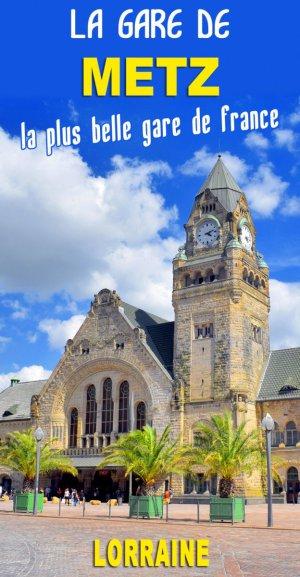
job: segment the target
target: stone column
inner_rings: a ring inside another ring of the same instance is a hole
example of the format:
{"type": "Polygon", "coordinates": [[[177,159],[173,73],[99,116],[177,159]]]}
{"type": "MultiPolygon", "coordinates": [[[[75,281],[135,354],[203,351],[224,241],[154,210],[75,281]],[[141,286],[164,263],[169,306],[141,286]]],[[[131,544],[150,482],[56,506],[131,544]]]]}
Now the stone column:
{"type": "Polygon", "coordinates": [[[113,431],[116,435],[118,432],[118,422],[119,404],[119,397],[115,394],[113,397],[113,431]]]}

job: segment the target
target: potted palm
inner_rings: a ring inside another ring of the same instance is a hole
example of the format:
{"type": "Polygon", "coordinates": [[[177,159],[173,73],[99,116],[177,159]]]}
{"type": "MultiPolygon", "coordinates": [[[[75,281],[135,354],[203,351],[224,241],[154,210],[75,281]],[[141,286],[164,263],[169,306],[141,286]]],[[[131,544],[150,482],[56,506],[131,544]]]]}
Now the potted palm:
{"type": "Polygon", "coordinates": [[[166,427],[161,435],[158,435],[156,429],[148,425],[141,430],[135,430],[123,435],[114,443],[104,450],[104,460],[100,463],[99,469],[113,464],[124,468],[126,477],[133,473],[139,479],[140,483],[139,495],[130,495],[129,501],[130,509],[129,515],[149,518],[162,517],[163,513],[163,496],[158,494],[164,481],[172,474],[184,474],[190,469],[191,453],[191,447],[180,445],[179,441],[171,438],[170,426],[166,427]]]}
{"type": "MultiPolygon", "coordinates": [[[[33,508],[34,495],[33,491],[34,485],[36,466],[36,441],[33,430],[30,429],[22,432],[16,431],[8,434],[7,438],[0,444],[0,463],[14,471],[23,474],[23,489],[22,493],[17,493],[15,497],[15,511],[32,512],[33,508]]],[[[48,474],[55,470],[70,473],[76,476],[78,472],[72,464],[69,458],[62,455],[61,451],[53,447],[54,439],[44,442],[41,448],[40,461],[40,472],[43,474],[48,474]]],[[[41,511],[43,507],[43,492],[38,495],[38,510],[41,511]]]]}
{"type": "Polygon", "coordinates": [[[262,449],[260,432],[258,430],[246,431],[246,422],[235,427],[231,413],[227,412],[225,414],[212,416],[210,423],[199,423],[196,429],[199,436],[199,447],[195,448],[195,462],[204,467],[207,476],[217,475],[219,479],[218,490],[219,496],[210,497],[210,520],[228,520],[232,522],[245,520],[245,497],[236,495],[235,484],[236,478],[243,474],[250,474],[260,465],[262,449]]]}

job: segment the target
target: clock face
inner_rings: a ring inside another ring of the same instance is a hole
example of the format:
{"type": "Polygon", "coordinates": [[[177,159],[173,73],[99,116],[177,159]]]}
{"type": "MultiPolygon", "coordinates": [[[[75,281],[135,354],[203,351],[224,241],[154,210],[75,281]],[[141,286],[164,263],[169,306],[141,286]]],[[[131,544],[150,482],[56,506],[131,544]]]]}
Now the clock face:
{"type": "Polygon", "coordinates": [[[242,245],[246,250],[250,251],[252,247],[253,239],[252,240],[252,235],[249,228],[246,224],[243,224],[240,230],[239,238],[242,245]]]}
{"type": "Polygon", "coordinates": [[[219,238],[219,228],[216,222],[212,220],[207,220],[199,226],[197,230],[196,235],[197,244],[202,247],[210,247],[216,245],[219,238]]]}

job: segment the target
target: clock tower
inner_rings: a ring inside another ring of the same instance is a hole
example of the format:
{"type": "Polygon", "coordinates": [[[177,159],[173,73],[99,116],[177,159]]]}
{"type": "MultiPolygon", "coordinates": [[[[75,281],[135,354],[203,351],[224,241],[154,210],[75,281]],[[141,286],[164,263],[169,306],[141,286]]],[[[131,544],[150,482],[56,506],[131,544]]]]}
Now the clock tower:
{"type": "Polygon", "coordinates": [[[189,429],[192,421],[207,418],[212,414],[226,410],[233,410],[237,422],[244,419],[256,426],[255,403],[262,375],[269,357],[269,280],[268,267],[256,246],[256,233],[246,197],[219,156],[217,162],[197,194],[188,220],[185,226],[187,240],[173,260],[173,303],[175,314],[174,357],[175,376],[184,374],[184,410],[183,433],[189,429]]]}

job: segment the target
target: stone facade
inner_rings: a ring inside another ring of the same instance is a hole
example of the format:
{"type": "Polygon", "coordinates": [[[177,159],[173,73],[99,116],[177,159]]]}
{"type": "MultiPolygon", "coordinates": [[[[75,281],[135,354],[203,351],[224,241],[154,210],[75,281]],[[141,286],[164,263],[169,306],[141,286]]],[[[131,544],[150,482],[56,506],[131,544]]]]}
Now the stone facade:
{"type": "MultiPolygon", "coordinates": [[[[173,324],[123,303],[115,291],[103,289],[95,296],[85,320],[74,338],[66,343],[65,351],[49,379],[38,387],[31,399],[29,413],[25,419],[0,418],[0,437],[12,430],[40,424],[48,437],[56,438],[57,445],[71,456],[79,471],[80,482],[91,488],[95,474],[95,466],[101,458],[101,449],[123,432],[120,422],[120,410],[126,421],[125,431],[141,425],[138,415],[139,407],[143,409],[144,421],[152,424],[160,433],[169,422],[174,435],[187,442],[193,442],[193,433],[196,423],[228,410],[233,413],[236,423],[245,421],[249,430],[258,426],[264,413],[270,411],[283,434],[288,422],[295,422],[296,432],[299,428],[300,384],[298,397],[267,401],[268,393],[260,397],[261,385],[270,363],[269,338],[269,270],[261,254],[256,251],[256,232],[245,196],[219,158],[217,164],[197,195],[186,227],[186,241],[173,260],[173,302],[175,317],[173,338],[173,324]],[[87,395],[93,386],[91,405],[95,414],[91,428],[87,424],[87,395]],[[110,390],[109,410],[104,408],[104,388],[108,378],[110,390]],[[120,399],[124,382],[128,384],[127,400],[120,399]],[[105,410],[110,412],[111,423],[104,428],[105,410]],[[165,350],[174,348],[173,359],[165,350]]],[[[283,476],[288,486],[287,469],[300,455],[297,433],[287,433],[294,444],[273,443],[275,452],[280,453],[287,462],[283,476]]],[[[248,496],[262,495],[261,475],[255,473],[251,478],[239,479],[240,485],[248,496]]],[[[185,490],[184,480],[177,477],[172,480],[174,491],[181,495],[185,490]]],[[[111,475],[115,483],[120,481],[120,472],[112,470],[111,475]]],[[[297,397],[297,382],[292,394],[297,397]]]]}

